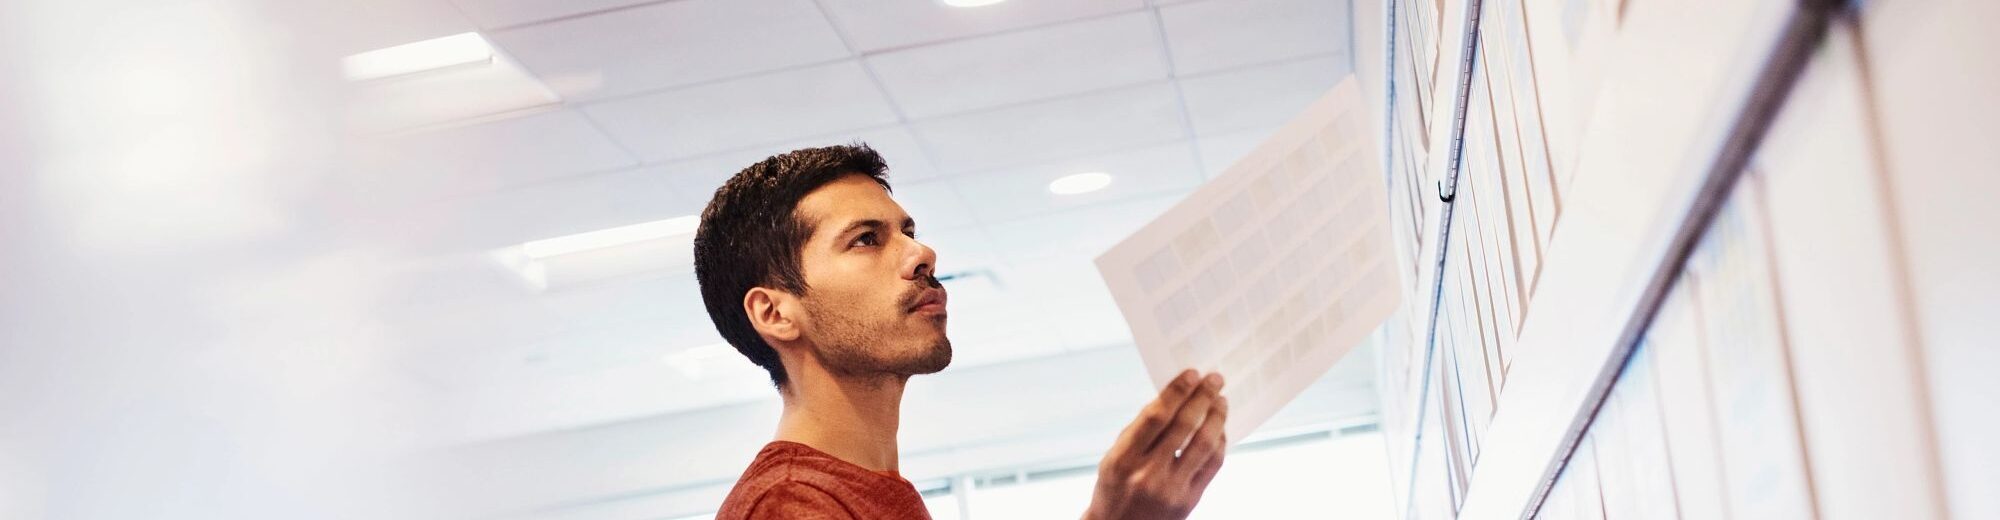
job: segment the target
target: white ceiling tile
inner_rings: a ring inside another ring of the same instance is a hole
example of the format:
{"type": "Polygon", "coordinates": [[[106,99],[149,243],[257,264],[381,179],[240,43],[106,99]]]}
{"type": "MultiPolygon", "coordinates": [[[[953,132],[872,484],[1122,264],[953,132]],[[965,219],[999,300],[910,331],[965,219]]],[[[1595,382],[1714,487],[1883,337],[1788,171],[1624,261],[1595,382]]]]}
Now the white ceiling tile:
{"type": "Polygon", "coordinates": [[[889,168],[890,179],[896,183],[924,180],[938,175],[929,158],[908,128],[899,125],[895,126],[831,134],[795,141],[771,148],[769,155],[803,148],[850,144],[858,141],[866,144],[883,156],[889,168]]]}
{"type": "Polygon", "coordinates": [[[920,118],[1164,79],[1169,73],[1153,16],[1143,11],[909,49],[867,57],[868,63],[891,96],[908,117],[920,118]]]}
{"type": "Polygon", "coordinates": [[[929,230],[944,230],[972,226],[976,222],[960,195],[948,182],[936,180],[922,182],[893,184],[892,198],[918,223],[920,233],[929,230]]]}
{"type": "Polygon", "coordinates": [[[542,106],[551,106],[560,101],[556,96],[517,64],[503,57],[481,65],[451,68],[399,77],[351,84],[344,115],[351,133],[376,134],[447,123],[542,106]]]}
{"type": "Polygon", "coordinates": [[[505,245],[681,216],[688,212],[677,211],[666,202],[673,198],[660,180],[657,168],[639,168],[629,170],[580,176],[503,191],[481,202],[481,210],[492,212],[498,218],[521,219],[511,223],[503,221],[477,224],[483,228],[491,229],[503,226],[516,230],[509,234],[521,238],[506,240],[505,245]]]}
{"type": "Polygon", "coordinates": [[[1245,65],[1345,50],[1350,28],[1346,2],[1321,0],[1215,0],[1161,7],[1160,12],[1177,74],[1188,75],[1245,65]]]}
{"type": "Polygon", "coordinates": [[[1000,262],[984,229],[980,227],[941,228],[924,226],[919,228],[919,241],[932,248],[938,257],[938,273],[947,273],[989,270],[1000,262]]]}
{"type": "Polygon", "coordinates": [[[1276,128],[1262,128],[1201,137],[1196,140],[1201,153],[1205,178],[1213,179],[1229,167],[1252,151],[1274,132],[1276,128]]]}
{"type": "Polygon", "coordinates": [[[1298,115],[1307,106],[1322,96],[1350,72],[1347,55],[1341,53],[1331,55],[1181,79],[1182,89],[1192,127],[1199,137],[1246,129],[1278,126],[1298,115]]]}
{"type": "Polygon", "coordinates": [[[487,191],[578,174],[637,166],[635,161],[574,110],[554,110],[470,125],[370,138],[358,143],[354,163],[342,179],[350,184],[365,187],[368,196],[378,200],[402,201],[423,200],[487,191]]]}
{"type": "Polygon", "coordinates": [[[510,27],[540,21],[608,10],[628,6],[648,3],[653,0],[453,0],[463,13],[482,28],[492,29],[510,27]]]}
{"type": "Polygon", "coordinates": [[[342,0],[344,1],[287,2],[286,9],[298,9],[285,19],[301,24],[298,31],[316,36],[310,43],[339,54],[354,54],[475,30],[474,25],[447,0],[342,0]]]}
{"type": "Polygon", "coordinates": [[[613,172],[577,175],[551,181],[432,203],[350,223],[356,232],[388,242],[397,248],[422,254],[457,253],[516,245],[529,241],[687,215],[692,213],[664,180],[658,167],[645,167],[613,172]]]}
{"type": "Polygon", "coordinates": [[[444,387],[465,386],[569,372],[589,371],[625,364],[656,363],[674,348],[720,342],[697,298],[693,298],[696,304],[688,316],[699,319],[700,323],[673,323],[663,319],[647,323],[630,323],[612,327],[568,327],[537,334],[522,324],[554,325],[563,322],[537,307],[545,302],[536,301],[507,310],[489,309],[407,326],[397,332],[414,346],[403,353],[402,360],[433,384],[444,387]],[[529,332],[524,335],[507,335],[503,332],[529,332]],[[481,320],[502,320],[506,323],[486,323],[481,320]]]}
{"type": "Polygon", "coordinates": [[[677,161],[659,166],[662,181],[676,194],[676,203],[679,207],[692,209],[687,214],[699,213],[712,198],[715,191],[738,172],[772,155],[771,149],[751,149],[730,152],[677,161]]]}
{"type": "Polygon", "coordinates": [[[379,313],[384,326],[400,329],[420,328],[461,329],[439,322],[438,317],[459,314],[475,314],[467,310],[489,308],[529,299],[532,295],[517,273],[484,254],[470,253],[416,257],[395,263],[386,270],[390,273],[385,283],[379,313]]]}
{"type": "Polygon", "coordinates": [[[662,348],[713,343],[719,340],[699,296],[699,288],[694,274],[690,271],[654,276],[636,277],[616,282],[582,286],[569,290],[540,293],[536,299],[541,312],[577,331],[614,331],[620,334],[634,334],[664,338],[645,351],[658,354],[662,348]]]}
{"type": "Polygon", "coordinates": [[[743,169],[770,156],[802,148],[850,143],[857,140],[867,143],[881,153],[889,165],[890,179],[900,196],[904,184],[916,183],[934,177],[932,170],[906,129],[898,126],[807,139],[777,146],[771,146],[714,154],[660,165],[661,179],[678,195],[674,207],[690,209],[689,213],[698,213],[708,202],[717,188],[743,169]]]}
{"type": "Polygon", "coordinates": [[[838,59],[849,55],[835,32],[811,0],[680,0],[492,32],[489,38],[528,67],[565,98],[571,100],[615,96],[838,59]]]}
{"type": "Polygon", "coordinates": [[[859,52],[871,52],[914,45],[1138,9],[1144,7],[1144,0],[1076,0],[1042,1],[1019,0],[972,8],[951,7],[935,0],[822,0],[830,16],[840,25],[843,32],[859,52]]]}
{"type": "Polygon", "coordinates": [[[973,367],[1059,354],[1070,348],[1059,331],[1044,324],[1046,314],[1038,303],[1014,297],[1010,295],[975,304],[952,301],[947,329],[953,348],[952,370],[964,370],[973,367]]]}
{"type": "Polygon", "coordinates": [[[1179,141],[1167,144],[1051,162],[1029,167],[1013,168],[956,176],[950,179],[962,193],[979,195],[966,200],[976,217],[986,223],[998,223],[1051,212],[1166,193],[1183,192],[1199,184],[1202,177],[1189,142],[1179,141]],[[1083,194],[1059,195],[1048,191],[1048,183],[1060,177],[1082,172],[1104,172],[1112,175],[1113,183],[1098,191],[1083,194]]]}
{"type": "MultiPolygon", "coordinates": [[[[531,190],[508,190],[528,192],[511,198],[549,197],[549,202],[564,202],[559,206],[549,206],[560,214],[573,216],[567,219],[610,223],[559,233],[567,234],[652,220],[699,214],[719,186],[736,172],[760,159],[746,156],[736,158],[706,158],[607,174],[587,174],[585,182],[561,182],[531,190]],[[613,206],[604,208],[569,208],[567,202],[586,200],[597,195],[613,206]],[[607,193],[621,188],[636,191],[633,195],[607,193]]],[[[941,230],[974,226],[976,221],[956,191],[946,182],[938,180],[895,183],[892,178],[893,199],[918,221],[922,230],[941,230]]],[[[471,206],[481,211],[499,214],[506,203],[483,197],[471,206]]],[[[579,227],[542,224],[534,227],[570,229],[579,227]]],[[[514,241],[519,242],[548,236],[538,236],[514,241]]]]}
{"type": "Polygon", "coordinates": [[[1094,263],[1094,255],[1076,254],[1011,263],[1002,275],[1008,282],[1010,297],[1034,303],[1044,309],[1043,325],[1061,332],[1066,341],[1075,348],[1086,348],[1132,342],[1131,332],[1094,263]]]}
{"type": "Polygon", "coordinates": [[[766,399],[776,401],[777,394],[757,369],[740,370],[750,363],[746,360],[724,376],[692,379],[665,362],[624,364],[593,371],[535,371],[447,389],[431,400],[440,414],[437,424],[451,428],[454,437],[467,440],[489,440],[557,430],[581,428],[649,416],[766,399]]]}
{"type": "Polygon", "coordinates": [[[1184,192],[1124,202],[1103,204],[1052,214],[985,226],[995,249],[1006,261],[1015,262],[1082,255],[1093,258],[1159,215],[1185,196],[1184,192]]]}
{"type": "Polygon", "coordinates": [[[952,174],[1012,166],[1169,141],[1185,137],[1183,117],[1173,87],[1165,82],[916,122],[911,125],[933,154],[944,174],[952,174]]]}
{"type": "Polygon", "coordinates": [[[991,266],[980,274],[991,277],[946,282],[946,288],[951,292],[950,319],[946,329],[953,343],[954,356],[952,370],[962,370],[975,366],[1057,354],[1071,347],[1059,330],[1046,325],[1048,302],[1035,296],[1046,294],[1021,292],[1013,278],[1007,275],[1004,266],[991,266]]]}
{"type": "Polygon", "coordinates": [[[606,129],[614,138],[650,161],[686,158],[889,124],[898,119],[857,61],[847,61],[656,93],[644,96],[585,105],[582,110],[606,129]]]}
{"type": "Polygon", "coordinates": [[[580,331],[605,331],[628,336],[666,335],[670,340],[658,346],[696,345],[713,335],[691,273],[624,278],[612,283],[586,285],[564,290],[538,292],[523,281],[519,273],[486,253],[444,255],[408,262],[398,268],[392,285],[388,285],[382,301],[382,323],[413,344],[411,351],[445,355],[505,347],[518,350],[580,331]]]}
{"type": "MultiPolygon", "coordinates": [[[[452,379],[447,373],[455,367],[469,372],[476,367],[466,366],[470,360],[511,357],[513,361],[521,360],[534,342],[561,335],[567,325],[549,318],[538,309],[535,296],[513,276],[482,255],[452,255],[453,262],[440,262],[424,271],[425,279],[413,285],[434,289],[461,289],[479,297],[475,298],[452,294],[402,292],[403,300],[391,302],[379,319],[386,332],[409,346],[398,351],[398,357],[426,374],[432,384],[447,384],[452,379]]],[[[508,365],[504,363],[488,363],[488,367],[508,365]]]]}

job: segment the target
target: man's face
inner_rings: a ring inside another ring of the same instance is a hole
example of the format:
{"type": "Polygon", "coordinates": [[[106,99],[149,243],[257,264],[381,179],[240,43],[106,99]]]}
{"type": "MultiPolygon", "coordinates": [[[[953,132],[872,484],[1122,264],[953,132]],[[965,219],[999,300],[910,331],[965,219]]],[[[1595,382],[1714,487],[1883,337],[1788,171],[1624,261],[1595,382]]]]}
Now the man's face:
{"type": "Polygon", "coordinates": [[[909,375],[939,372],[950,362],[951,350],[945,331],[946,318],[944,289],[934,280],[935,252],[915,239],[915,223],[881,186],[865,175],[844,176],[806,195],[797,206],[797,215],[814,230],[801,251],[802,269],[808,289],[802,300],[807,311],[805,332],[830,370],[847,375],[909,375]]]}

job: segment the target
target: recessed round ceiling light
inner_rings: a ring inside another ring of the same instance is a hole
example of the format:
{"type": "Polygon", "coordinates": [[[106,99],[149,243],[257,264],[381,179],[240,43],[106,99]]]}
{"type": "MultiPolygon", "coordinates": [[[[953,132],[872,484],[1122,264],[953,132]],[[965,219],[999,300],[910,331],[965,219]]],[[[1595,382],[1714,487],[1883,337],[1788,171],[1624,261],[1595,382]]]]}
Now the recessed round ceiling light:
{"type": "Polygon", "coordinates": [[[1056,179],[1049,184],[1048,189],[1053,193],[1061,195],[1071,195],[1091,192],[1099,190],[1109,185],[1113,181],[1110,174],[1102,172],[1085,172],[1066,176],[1056,179]]]}
{"type": "Polygon", "coordinates": [[[945,5],[964,8],[977,7],[1000,3],[1005,0],[941,0],[945,5]]]}

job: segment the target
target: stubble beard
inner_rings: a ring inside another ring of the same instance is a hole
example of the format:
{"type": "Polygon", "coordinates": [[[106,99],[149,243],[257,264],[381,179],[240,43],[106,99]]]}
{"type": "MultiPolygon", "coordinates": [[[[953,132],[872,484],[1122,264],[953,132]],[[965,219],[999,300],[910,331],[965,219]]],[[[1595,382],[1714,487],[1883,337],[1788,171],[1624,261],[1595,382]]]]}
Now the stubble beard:
{"type": "MultiPolygon", "coordinates": [[[[837,375],[867,379],[890,377],[905,378],[911,375],[936,373],[947,367],[952,359],[951,341],[942,333],[930,344],[912,356],[901,356],[892,345],[900,340],[908,340],[869,326],[844,309],[828,308],[808,298],[803,304],[817,326],[818,337],[814,339],[822,361],[828,370],[837,375]]],[[[898,318],[907,317],[907,313],[897,308],[898,318]]]]}

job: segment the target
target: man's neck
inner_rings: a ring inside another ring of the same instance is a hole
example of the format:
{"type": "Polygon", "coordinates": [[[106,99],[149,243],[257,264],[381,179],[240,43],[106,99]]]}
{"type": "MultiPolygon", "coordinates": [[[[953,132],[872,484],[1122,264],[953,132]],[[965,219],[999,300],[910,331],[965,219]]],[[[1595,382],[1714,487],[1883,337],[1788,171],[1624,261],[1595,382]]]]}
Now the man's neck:
{"type": "Polygon", "coordinates": [[[784,392],[784,409],[775,439],[805,444],[843,460],[871,470],[898,470],[897,439],[901,398],[907,378],[887,376],[878,379],[858,380],[822,372],[791,378],[784,392]]]}

